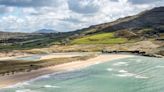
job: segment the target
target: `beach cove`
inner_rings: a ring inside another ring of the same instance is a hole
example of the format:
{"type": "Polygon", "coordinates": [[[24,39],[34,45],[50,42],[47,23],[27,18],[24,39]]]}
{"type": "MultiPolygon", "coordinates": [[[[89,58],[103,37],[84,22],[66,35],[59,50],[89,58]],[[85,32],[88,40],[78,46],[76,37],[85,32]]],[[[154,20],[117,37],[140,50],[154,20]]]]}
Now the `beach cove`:
{"type": "Polygon", "coordinates": [[[106,91],[115,92],[162,92],[164,87],[163,77],[164,71],[164,59],[162,58],[156,58],[139,56],[111,55],[100,55],[100,56],[87,60],[87,62],[74,62],[60,65],[54,69],[61,71],[61,67],[62,68],[64,72],[58,72],[38,77],[34,79],[24,82],[16,84],[18,85],[11,86],[7,88],[1,89],[0,92],[108,92],[106,91]],[[99,59],[101,60],[101,61],[94,62],[99,59]],[[109,60],[109,58],[113,58],[113,60],[109,60]],[[103,61],[102,59],[108,59],[103,61]]]}
{"type": "MultiPolygon", "coordinates": [[[[41,76],[48,74],[60,72],[71,71],[71,70],[75,70],[87,67],[92,65],[101,63],[117,59],[125,58],[130,57],[134,57],[131,55],[123,55],[115,54],[117,55],[107,54],[101,54],[103,55],[98,55],[98,56],[87,60],[81,61],[72,62],[58,65],[57,66],[53,66],[40,69],[31,71],[32,72],[23,72],[17,73],[13,75],[3,76],[0,77],[0,86],[1,88],[6,87],[19,83],[33,79],[38,77],[41,76]]],[[[52,55],[49,56],[51,57],[45,56],[41,58],[52,58],[52,55]]],[[[65,55],[66,57],[70,57],[71,56],[65,55]]],[[[63,54],[60,56],[64,57],[63,54]]]]}

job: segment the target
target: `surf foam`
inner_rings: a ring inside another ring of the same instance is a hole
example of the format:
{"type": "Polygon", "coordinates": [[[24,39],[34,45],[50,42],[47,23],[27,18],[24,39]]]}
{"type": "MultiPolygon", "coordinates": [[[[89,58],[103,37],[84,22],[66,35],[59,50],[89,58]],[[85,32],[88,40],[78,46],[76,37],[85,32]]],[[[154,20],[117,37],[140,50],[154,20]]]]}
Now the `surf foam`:
{"type": "Polygon", "coordinates": [[[114,63],[113,66],[128,66],[128,63],[126,62],[116,62],[118,63],[114,63]]]}

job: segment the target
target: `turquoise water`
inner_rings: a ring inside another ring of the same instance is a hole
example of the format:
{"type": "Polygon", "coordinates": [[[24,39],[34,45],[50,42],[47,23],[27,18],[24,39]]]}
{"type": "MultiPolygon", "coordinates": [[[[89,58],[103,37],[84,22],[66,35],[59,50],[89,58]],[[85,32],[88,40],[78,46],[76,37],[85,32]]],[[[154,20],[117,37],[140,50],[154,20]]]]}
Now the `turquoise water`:
{"type": "Polygon", "coordinates": [[[43,56],[45,55],[33,55],[31,56],[20,57],[13,59],[15,60],[19,60],[32,61],[37,61],[38,60],[43,56]]]}
{"type": "Polygon", "coordinates": [[[91,53],[87,52],[79,52],[81,53],[77,52],[71,52],[67,53],[58,53],[44,54],[40,54],[28,56],[19,57],[12,60],[19,60],[32,61],[36,61],[41,60],[39,59],[43,56],[52,55],[56,56],[54,55],[71,55],[69,54],[73,55],[77,55],[81,56],[86,55],[91,53]]]}
{"type": "Polygon", "coordinates": [[[136,57],[128,58],[124,59],[116,60],[100,64],[97,64],[87,68],[70,72],[61,73],[43,76],[39,78],[32,81],[26,82],[10,88],[0,90],[0,92],[164,92],[164,59],[153,58],[147,57],[142,57],[138,56],[136,57]]]}

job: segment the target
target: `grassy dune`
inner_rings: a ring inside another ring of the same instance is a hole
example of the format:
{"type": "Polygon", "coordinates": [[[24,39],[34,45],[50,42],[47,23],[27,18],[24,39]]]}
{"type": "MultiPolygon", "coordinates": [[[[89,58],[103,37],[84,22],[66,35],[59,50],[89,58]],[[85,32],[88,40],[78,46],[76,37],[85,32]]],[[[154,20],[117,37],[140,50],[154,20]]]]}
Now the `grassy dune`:
{"type": "Polygon", "coordinates": [[[65,58],[55,58],[44,60],[35,61],[31,61],[15,60],[10,60],[0,61],[0,75],[8,75],[13,74],[17,72],[31,72],[29,71],[34,70],[50,66],[54,66],[60,64],[71,62],[73,62],[81,60],[86,60],[90,58],[94,57],[96,56],[92,54],[90,55],[84,56],[80,56],[65,58]]]}
{"type": "Polygon", "coordinates": [[[127,39],[125,38],[118,38],[114,37],[114,33],[101,33],[103,34],[99,34],[88,36],[87,36],[73,40],[71,43],[72,44],[116,44],[123,43],[127,42],[127,39]]]}

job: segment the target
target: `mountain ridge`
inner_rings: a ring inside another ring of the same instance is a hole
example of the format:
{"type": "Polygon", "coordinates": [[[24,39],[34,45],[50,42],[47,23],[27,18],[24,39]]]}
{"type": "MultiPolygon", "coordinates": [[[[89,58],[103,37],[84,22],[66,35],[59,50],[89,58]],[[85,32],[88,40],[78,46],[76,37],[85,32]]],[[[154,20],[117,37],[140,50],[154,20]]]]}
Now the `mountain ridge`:
{"type": "Polygon", "coordinates": [[[58,32],[52,29],[40,29],[40,30],[33,32],[36,33],[56,33],[58,32]]]}
{"type": "MultiPolygon", "coordinates": [[[[163,27],[164,23],[164,17],[161,16],[164,16],[164,7],[156,7],[158,8],[154,8],[150,10],[147,10],[136,15],[118,19],[112,22],[105,23],[91,26],[90,27],[79,30],[78,31],[80,32],[94,29],[98,29],[98,30],[93,32],[93,33],[96,32],[94,33],[103,32],[109,32],[116,31],[124,29],[128,29],[132,30],[137,28],[141,28],[141,29],[146,27],[153,28],[158,28],[162,25],[163,27]]],[[[89,33],[91,32],[86,32],[89,33]]]]}

